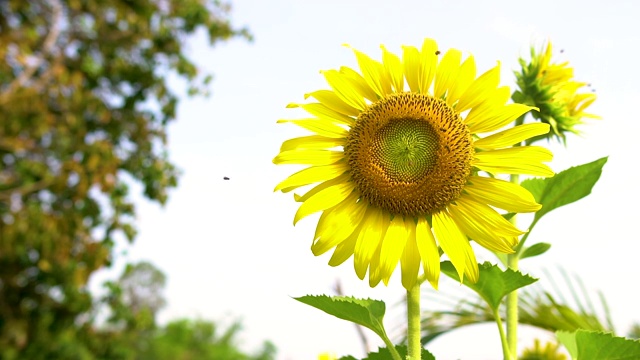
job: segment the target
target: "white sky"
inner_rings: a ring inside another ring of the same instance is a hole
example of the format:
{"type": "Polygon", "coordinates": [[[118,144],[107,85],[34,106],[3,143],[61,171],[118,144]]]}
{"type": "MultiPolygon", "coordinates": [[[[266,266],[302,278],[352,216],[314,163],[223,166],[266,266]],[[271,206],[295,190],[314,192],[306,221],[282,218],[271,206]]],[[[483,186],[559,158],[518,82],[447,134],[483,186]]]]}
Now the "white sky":
{"type": "MultiPolygon", "coordinates": [[[[633,320],[640,320],[638,293],[629,291],[638,275],[637,258],[640,248],[636,224],[640,194],[632,187],[638,183],[636,138],[640,128],[634,106],[640,102],[638,58],[640,3],[632,1],[383,1],[327,0],[319,1],[234,1],[233,22],[238,26],[248,26],[256,38],[252,44],[238,39],[210,49],[200,37],[189,41],[189,50],[199,65],[215,74],[211,98],[184,100],[179,107],[178,119],[169,129],[171,159],[185,172],[165,208],[140,200],[138,204],[139,237],[110,273],[97,276],[96,281],[115,275],[124,261],[150,260],[168,275],[167,297],[169,305],[161,314],[163,321],[182,316],[206,318],[227,324],[237,318],[244,323],[243,346],[251,351],[267,338],[278,346],[278,359],[313,359],[322,351],[362,356],[361,345],[352,325],[290,299],[300,295],[330,293],[336,279],[340,278],[347,294],[388,300],[387,324],[401,323],[404,309],[394,304],[405,295],[396,273],[389,287],[370,289],[367,283],[357,279],[350,260],[336,269],[327,265],[330,254],[315,258],[309,250],[317,217],[308,217],[294,228],[291,223],[297,206],[290,194],[273,193],[273,187],[295,169],[270,163],[284,139],[305,134],[292,125],[275,125],[278,118],[295,118],[298,113],[284,107],[291,102],[302,102],[304,93],[327,87],[318,70],[356,65],[352,52],[340,45],[346,42],[380,60],[380,43],[397,53],[403,44],[420,46],[424,37],[436,38],[442,51],[454,47],[475,56],[479,73],[487,70],[499,60],[502,64],[502,84],[513,87],[518,56],[528,54],[530,44],[550,39],[575,68],[576,78],[592,83],[599,97],[591,110],[604,118],[583,127],[585,138],[570,137],[568,149],[555,145],[552,168],[557,171],[610,155],[602,177],[591,197],[547,215],[529,238],[530,244],[541,241],[553,243],[549,254],[522,262],[522,268],[535,276],[542,276],[541,269],[559,266],[581,275],[590,291],[602,290],[608,299],[618,331],[625,334],[633,320]]],[[[495,325],[485,325],[448,334],[428,347],[440,359],[498,359],[502,355],[495,325]]],[[[459,285],[443,279],[441,291],[459,291],[459,285]]],[[[532,331],[522,330],[523,345],[531,342],[532,331]]],[[[425,298],[422,307],[437,306],[425,298]]],[[[380,343],[373,333],[368,333],[371,342],[380,343]]]]}

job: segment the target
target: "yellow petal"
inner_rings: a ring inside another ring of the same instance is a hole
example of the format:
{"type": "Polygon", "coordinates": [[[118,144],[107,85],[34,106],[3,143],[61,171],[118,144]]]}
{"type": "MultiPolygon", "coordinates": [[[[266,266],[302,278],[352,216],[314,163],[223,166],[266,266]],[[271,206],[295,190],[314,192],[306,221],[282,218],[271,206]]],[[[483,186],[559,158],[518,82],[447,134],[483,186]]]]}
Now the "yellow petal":
{"type": "Polygon", "coordinates": [[[541,205],[536,202],[532,194],[520,185],[511,182],[489,177],[475,176],[471,176],[470,183],[465,188],[466,192],[475,199],[501,209],[511,212],[519,213],[528,212],[534,212],[540,209],[541,205]]]}
{"type": "Polygon", "coordinates": [[[530,123],[517,126],[480,139],[475,141],[474,146],[481,149],[490,150],[503,148],[518,144],[527,139],[540,135],[547,134],[550,128],[549,124],[543,123],[530,123]]]}
{"type": "Polygon", "coordinates": [[[322,136],[334,138],[346,138],[349,132],[344,128],[324,119],[314,118],[310,118],[308,119],[302,119],[290,120],[282,119],[277,121],[277,123],[292,123],[306,129],[316,133],[322,136]]]}
{"type": "Polygon", "coordinates": [[[332,110],[350,116],[356,117],[360,114],[360,110],[353,107],[347,103],[339,96],[335,92],[328,90],[319,90],[304,95],[306,99],[311,96],[332,110]]]}
{"type": "Polygon", "coordinates": [[[477,203],[473,203],[461,197],[453,204],[448,207],[451,217],[459,228],[468,236],[482,246],[490,250],[505,253],[514,253],[511,242],[513,235],[509,235],[506,240],[504,232],[514,232],[518,235],[522,233],[509,222],[488,206],[477,203]],[[506,223],[505,228],[498,228],[499,218],[506,223]],[[479,210],[479,213],[475,213],[474,210],[479,210]]]}
{"type": "Polygon", "coordinates": [[[318,223],[311,249],[314,255],[320,255],[347,239],[356,229],[360,224],[363,217],[366,211],[366,206],[356,202],[359,196],[355,191],[343,201],[334,207],[324,211],[318,223]]]}
{"type": "Polygon", "coordinates": [[[383,64],[386,71],[393,87],[394,92],[398,93],[403,92],[404,86],[404,78],[402,62],[398,56],[390,52],[383,46],[381,46],[383,53],[383,64]]]}
{"type": "Polygon", "coordinates": [[[354,70],[348,67],[341,67],[339,72],[344,75],[345,79],[349,81],[354,89],[365,98],[373,102],[378,100],[378,96],[374,90],[370,87],[365,79],[358,73],[354,70]]]}
{"type": "Polygon", "coordinates": [[[414,47],[410,46],[403,46],[403,65],[405,77],[411,91],[416,93],[420,91],[420,79],[421,73],[420,54],[418,50],[414,47]]]}
{"type": "Polygon", "coordinates": [[[284,192],[288,192],[296,188],[318,182],[324,181],[335,178],[349,170],[349,165],[343,162],[339,162],[331,165],[319,166],[315,166],[304,169],[293,174],[281,182],[275,187],[274,191],[282,190],[284,192]]]}
{"type": "MultiPolygon", "coordinates": [[[[330,70],[326,71],[321,71],[330,87],[331,86],[335,93],[335,95],[351,107],[359,111],[366,109],[366,103],[364,100],[364,95],[358,91],[358,87],[354,85],[355,80],[350,80],[349,77],[342,73],[335,70],[330,70]]],[[[368,87],[364,81],[362,78],[363,86],[368,87]]]]}
{"type": "Polygon", "coordinates": [[[518,147],[496,150],[492,150],[481,152],[475,154],[475,160],[473,165],[480,169],[493,174],[523,174],[546,177],[554,176],[554,172],[546,165],[542,163],[551,161],[553,154],[547,148],[536,146],[522,146],[518,147]]]}
{"type": "Polygon", "coordinates": [[[372,257],[384,236],[388,226],[389,221],[389,217],[387,213],[377,208],[369,207],[364,217],[363,222],[364,223],[357,240],[354,255],[354,265],[356,273],[360,279],[364,278],[372,257]]]}
{"type": "Polygon", "coordinates": [[[510,88],[506,87],[500,87],[487,92],[483,101],[472,108],[464,120],[467,125],[471,127],[478,123],[482,123],[497,116],[502,109],[504,108],[506,103],[510,96],[510,88]]]}
{"type": "Polygon", "coordinates": [[[336,122],[344,124],[351,126],[355,123],[355,119],[347,115],[331,109],[325,105],[321,103],[316,103],[302,104],[292,103],[287,105],[287,108],[293,108],[300,107],[302,108],[311,114],[321,119],[325,119],[331,122],[336,122]]]}
{"type": "Polygon", "coordinates": [[[328,180],[321,183],[315,186],[311,189],[301,196],[294,194],[294,198],[296,202],[303,202],[305,201],[319,192],[327,188],[338,184],[347,183],[349,180],[349,174],[344,174],[332,179],[328,180]]]}
{"type": "Polygon", "coordinates": [[[442,98],[449,92],[452,87],[456,86],[455,82],[459,71],[461,58],[462,55],[460,51],[451,48],[443,57],[438,66],[435,78],[434,91],[435,98],[442,98]]]}
{"type": "Polygon", "coordinates": [[[495,90],[499,84],[500,70],[500,62],[497,66],[483,74],[475,80],[461,97],[456,107],[456,111],[461,112],[474,107],[481,103],[485,99],[487,98],[486,93],[495,90]]]}
{"type": "Polygon", "coordinates": [[[455,104],[466,91],[473,82],[475,78],[476,74],[476,70],[475,61],[473,56],[469,56],[463,63],[460,67],[456,78],[455,82],[450,89],[447,95],[446,101],[451,107],[455,104]]]}
{"type": "Polygon", "coordinates": [[[402,216],[395,216],[389,225],[386,233],[381,245],[380,260],[379,264],[380,270],[380,275],[386,286],[388,283],[389,279],[398,263],[405,247],[406,242],[411,230],[413,219],[409,221],[405,221],[402,216]]]}
{"type": "Polygon", "coordinates": [[[360,222],[359,226],[356,229],[349,237],[339,244],[337,245],[335,250],[330,259],[328,264],[334,267],[340,265],[354,254],[355,246],[361,230],[363,222],[360,222]]]}
{"type": "Polygon", "coordinates": [[[479,272],[475,255],[466,236],[460,230],[451,217],[445,211],[441,211],[432,215],[433,227],[436,237],[443,251],[448,256],[458,273],[461,283],[467,274],[469,281],[473,283],[477,282],[479,272]]]}
{"type": "Polygon", "coordinates": [[[367,55],[357,50],[352,48],[354,52],[362,74],[366,82],[369,86],[381,98],[390,93],[391,91],[391,84],[384,70],[384,66],[380,63],[372,59],[367,55]]]}
{"type": "Polygon", "coordinates": [[[421,65],[420,82],[420,91],[423,95],[429,93],[429,89],[434,78],[435,77],[438,60],[436,53],[438,50],[437,43],[432,39],[427,39],[424,40],[420,56],[421,65]]]}
{"type": "Polygon", "coordinates": [[[517,228],[496,211],[486,204],[477,201],[469,196],[464,196],[464,195],[456,200],[457,210],[464,212],[472,219],[476,220],[479,225],[478,226],[486,227],[490,232],[494,232],[496,235],[505,237],[510,236],[519,236],[525,233],[525,232],[517,228]]]}
{"type": "Polygon", "coordinates": [[[402,280],[403,287],[408,290],[412,288],[416,283],[420,265],[420,256],[416,241],[416,234],[415,227],[411,227],[409,235],[401,258],[402,280]]]}
{"type": "Polygon", "coordinates": [[[291,164],[314,165],[320,166],[333,164],[344,158],[344,153],[339,151],[319,150],[310,150],[305,149],[301,150],[284,151],[278,154],[273,160],[273,164],[291,164]]]}
{"type": "Polygon", "coordinates": [[[425,218],[419,218],[416,228],[416,241],[420,256],[427,279],[434,288],[438,289],[438,284],[440,272],[440,254],[434,237],[429,224],[425,218]]]}
{"type": "Polygon", "coordinates": [[[521,104],[510,104],[506,105],[500,105],[493,107],[484,108],[476,112],[473,109],[465,120],[469,128],[472,133],[479,133],[490,132],[501,128],[511,123],[518,118],[518,117],[535,108],[521,104]]]}
{"type": "Polygon", "coordinates": [[[301,219],[313,213],[327,209],[337,205],[349,196],[352,192],[354,188],[352,183],[346,182],[331,186],[322,190],[305,200],[299,208],[294,217],[293,225],[294,225],[301,219]]]}
{"type": "Polygon", "coordinates": [[[371,288],[377,286],[382,279],[382,274],[381,269],[379,265],[380,261],[380,256],[382,243],[380,242],[378,246],[371,259],[369,267],[369,284],[371,288]]]}
{"type": "Polygon", "coordinates": [[[325,137],[317,135],[310,135],[312,136],[307,136],[295,138],[284,141],[280,148],[280,152],[286,151],[306,149],[330,149],[335,147],[344,145],[345,142],[344,139],[338,138],[333,138],[325,137]]]}

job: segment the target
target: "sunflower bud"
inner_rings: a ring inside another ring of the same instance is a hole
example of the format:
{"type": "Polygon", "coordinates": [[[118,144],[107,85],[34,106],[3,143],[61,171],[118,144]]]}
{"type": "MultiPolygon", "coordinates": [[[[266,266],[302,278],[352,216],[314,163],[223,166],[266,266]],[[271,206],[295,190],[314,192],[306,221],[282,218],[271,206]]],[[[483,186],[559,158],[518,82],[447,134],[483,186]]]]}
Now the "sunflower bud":
{"type": "Polygon", "coordinates": [[[530,63],[520,58],[521,72],[516,74],[519,90],[515,91],[512,97],[515,102],[537,107],[540,111],[531,113],[536,120],[547,123],[551,126],[551,131],[547,134],[528,139],[527,144],[543,139],[555,138],[562,141],[566,146],[566,133],[581,134],[575,127],[583,123],[583,118],[600,118],[584,111],[596,100],[596,95],[592,92],[583,92],[590,86],[586,83],[573,80],[573,69],[568,62],[552,63],[552,44],[548,43],[545,50],[538,52],[532,46],[530,63]]]}

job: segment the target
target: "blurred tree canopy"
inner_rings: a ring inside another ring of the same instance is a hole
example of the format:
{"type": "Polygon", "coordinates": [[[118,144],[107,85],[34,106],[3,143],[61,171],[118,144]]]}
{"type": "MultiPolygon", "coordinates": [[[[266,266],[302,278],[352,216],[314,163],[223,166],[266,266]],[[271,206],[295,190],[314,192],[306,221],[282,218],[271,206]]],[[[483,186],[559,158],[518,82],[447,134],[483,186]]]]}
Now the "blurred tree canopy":
{"type": "Polygon", "coordinates": [[[164,326],[157,326],[156,315],[165,302],[164,294],[165,276],[159,269],[146,261],[135,264],[129,264],[118,280],[105,284],[108,291],[95,308],[93,313],[94,317],[105,311],[109,314],[105,324],[88,328],[79,336],[92,356],[86,359],[114,360],[118,359],[155,360],[271,360],[275,358],[276,348],[271,342],[264,342],[261,349],[254,354],[249,354],[242,350],[238,336],[242,325],[236,321],[224,329],[213,322],[205,320],[178,319],[170,322],[164,326]]]}
{"type": "Polygon", "coordinates": [[[159,360],[192,359],[239,360],[270,360],[274,358],[276,350],[271,342],[265,342],[261,350],[255,355],[247,354],[240,350],[237,338],[240,327],[240,323],[235,323],[223,331],[210,321],[181,319],[169,323],[164,328],[160,329],[150,341],[146,350],[140,353],[139,360],[159,360]]]}
{"type": "Polygon", "coordinates": [[[167,86],[167,76],[171,74],[187,83],[190,95],[205,94],[211,75],[201,73],[184,51],[185,39],[197,33],[207,36],[211,45],[235,37],[251,38],[247,30],[235,28],[229,21],[229,6],[214,0],[2,0],[0,4],[0,158],[0,359],[92,359],[90,347],[78,343],[79,335],[91,334],[90,311],[94,301],[85,286],[91,274],[112,261],[114,240],[121,234],[131,242],[135,236],[134,220],[135,210],[128,194],[130,184],[141,184],[145,197],[162,204],[166,201],[168,189],[176,186],[178,172],[167,156],[166,125],[175,118],[178,95],[167,86]]]}

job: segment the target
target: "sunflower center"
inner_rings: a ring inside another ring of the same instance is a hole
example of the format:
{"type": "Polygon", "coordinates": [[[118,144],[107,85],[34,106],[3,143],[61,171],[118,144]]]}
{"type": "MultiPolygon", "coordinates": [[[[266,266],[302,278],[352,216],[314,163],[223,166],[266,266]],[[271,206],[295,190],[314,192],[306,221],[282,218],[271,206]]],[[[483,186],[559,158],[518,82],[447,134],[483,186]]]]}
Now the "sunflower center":
{"type": "Polygon", "coordinates": [[[408,93],[399,93],[387,97],[373,104],[360,114],[354,126],[349,133],[345,149],[353,180],[363,199],[394,214],[417,216],[427,214],[431,214],[445,207],[459,196],[470,174],[474,152],[472,139],[468,128],[463,122],[459,114],[443,101],[424,94],[408,93]]]}
{"type": "Polygon", "coordinates": [[[393,120],[388,123],[377,132],[372,151],[373,159],[378,162],[379,166],[387,172],[389,179],[398,182],[414,182],[425,176],[435,165],[437,160],[437,151],[438,138],[437,133],[428,122],[410,118],[393,120]]]}

